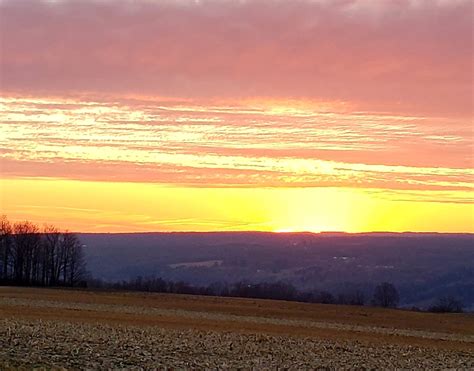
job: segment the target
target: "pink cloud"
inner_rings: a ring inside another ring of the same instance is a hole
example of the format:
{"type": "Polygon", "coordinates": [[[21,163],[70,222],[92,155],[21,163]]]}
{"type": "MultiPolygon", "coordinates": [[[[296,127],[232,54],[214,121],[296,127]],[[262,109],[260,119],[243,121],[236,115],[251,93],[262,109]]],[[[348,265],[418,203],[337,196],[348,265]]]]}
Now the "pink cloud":
{"type": "Polygon", "coordinates": [[[274,106],[255,106],[200,104],[189,102],[140,101],[106,102],[40,99],[11,97],[1,99],[0,127],[3,137],[0,141],[0,169],[3,177],[48,177],[87,180],[150,182],[198,187],[353,187],[406,190],[472,193],[472,140],[467,124],[462,120],[353,113],[321,112],[307,108],[274,111],[274,106]]]}
{"type": "Polygon", "coordinates": [[[353,102],[362,109],[411,112],[439,115],[472,116],[472,42],[473,6],[471,1],[369,1],[314,1],[309,0],[273,1],[101,1],[97,0],[71,1],[4,0],[0,2],[1,26],[1,86],[3,91],[40,94],[73,94],[83,92],[98,94],[134,94],[200,98],[280,97],[290,97],[353,102]]]}

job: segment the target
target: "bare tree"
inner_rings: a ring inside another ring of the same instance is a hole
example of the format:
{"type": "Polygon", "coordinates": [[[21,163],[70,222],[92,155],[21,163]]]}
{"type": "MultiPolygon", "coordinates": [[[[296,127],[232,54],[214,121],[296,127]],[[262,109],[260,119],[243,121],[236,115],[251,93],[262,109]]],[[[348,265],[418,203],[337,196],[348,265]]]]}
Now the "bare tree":
{"type": "Polygon", "coordinates": [[[387,282],[383,282],[375,288],[372,303],[373,305],[383,307],[397,307],[399,302],[399,295],[396,289],[393,284],[387,282]]]}
{"type": "Polygon", "coordinates": [[[351,305],[358,305],[363,306],[365,303],[365,297],[364,293],[360,290],[349,291],[351,292],[340,293],[338,296],[336,301],[338,304],[351,305]]]}
{"type": "Polygon", "coordinates": [[[85,264],[82,246],[78,238],[75,234],[66,231],[62,236],[62,242],[61,246],[62,254],[62,261],[63,281],[65,285],[74,286],[78,284],[81,280],[85,278],[85,264]]]}
{"type": "Polygon", "coordinates": [[[34,264],[37,263],[36,254],[40,244],[40,236],[38,227],[30,222],[26,221],[13,224],[13,238],[12,259],[14,274],[14,281],[19,284],[31,284],[33,280],[33,274],[35,271],[34,264]]]}
{"type": "Polygon", "coordinates": [[[60,246],[61,234],[57,228],[51,225],[45,225],[43,232],[43,272],[42,272],[45,285],[55,285],[59,282],[60,268],[60,246]]]}
{"type": "Polygon", "coordinates": [[[448,313],[462,313],[463,311],[463,303],[452,296],[446,296],[438,299],[435,304],[428,308],[429,312],[448,313]]]}
{"type": "Polygon", "coordinates": [[[352,305],[358,305],[363,306],[365,303],[365,297],[364,292],[361,291],[361,290],[357,290],[351,295],[349,304],[352,305]]]}
{"type": "Polygon", "coordinates": [[[11,283],[22,285],[41,285],[45,286],[62,285],[76,285],[85,278],[85,260],[83,255],[82,246],[77,236],[69,232],[62,233],[54,226],[46,225],[42,231],[34,224],[27,221],[10,224],[4,215],[0,220],[0,282],[11,283]]]}
{"type": "Polygon", "coordinates": [[[11,262],[11,255],[12,233],[12,227],[6,216],[2,215],[0,219],[0,281],[7,281],[9,278],[9,274],[8,269],[11,262]]]}

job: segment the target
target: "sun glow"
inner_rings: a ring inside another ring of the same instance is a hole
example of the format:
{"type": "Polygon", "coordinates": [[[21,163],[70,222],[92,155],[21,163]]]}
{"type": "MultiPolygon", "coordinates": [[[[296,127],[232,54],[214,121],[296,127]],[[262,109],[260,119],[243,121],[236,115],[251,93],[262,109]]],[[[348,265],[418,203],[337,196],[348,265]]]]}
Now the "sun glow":
{"type": "Polygon", "coordinates": [[[47,222],[77,231],[104,232],[149,231],[241,231],[246,230],[287,232],[298,231],[320,232],[325,231],[363,232],[374,231],[411,231],[474,232],[474,208],[472,204],[432,202],[429,198],[431,191],[423,192],[428,201],[420,200],[420,196],[414,196],[407,192],[399,192],[390,196],[384,191],[343,188],[220,188],[188,187],[156,184],[115,182],[97,182],[51,179],[1,179],[1,211],[13,220],[29,219],[38,223],[47,222]]]}

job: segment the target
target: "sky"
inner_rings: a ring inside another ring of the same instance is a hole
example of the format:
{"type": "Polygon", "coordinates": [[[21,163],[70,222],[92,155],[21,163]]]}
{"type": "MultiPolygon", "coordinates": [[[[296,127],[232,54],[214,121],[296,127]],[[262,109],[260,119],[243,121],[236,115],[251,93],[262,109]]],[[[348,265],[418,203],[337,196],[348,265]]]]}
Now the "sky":
{"type": "Polygon", "coordinates": [[[49,223],[76,231],[101,232],[261,230],[266,231],[337,231],[356,232],[379,231],[474,232],[473,81],[473,45],[474,3],[470,0],[108,0],[0,0],[0,212],[10,219],[49,223]]]}

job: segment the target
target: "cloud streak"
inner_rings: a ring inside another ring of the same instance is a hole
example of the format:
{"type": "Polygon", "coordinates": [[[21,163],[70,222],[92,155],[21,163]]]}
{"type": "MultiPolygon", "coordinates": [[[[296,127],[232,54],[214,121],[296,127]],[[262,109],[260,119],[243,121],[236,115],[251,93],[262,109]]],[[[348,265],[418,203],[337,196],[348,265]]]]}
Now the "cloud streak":
{"type": "Polygon", "coordinates": [[[472,168],[472,142],[464,122],[452,119],[448,128],[444,119],[330,111],[328,107],[313,105],[289,106],[263,102],[241,105],[189,102],[156,103],[147,101],[95,102],[78,100],[9,98],[2,100],[1,130],[4,135],[0,142],[2,171],[5,177],[59,177],[83,180],[117,180],[139,182],[151,182],[204,187],[318,187],[329,186],[416,190],[471,191],[474,172],[472,168]]]}

